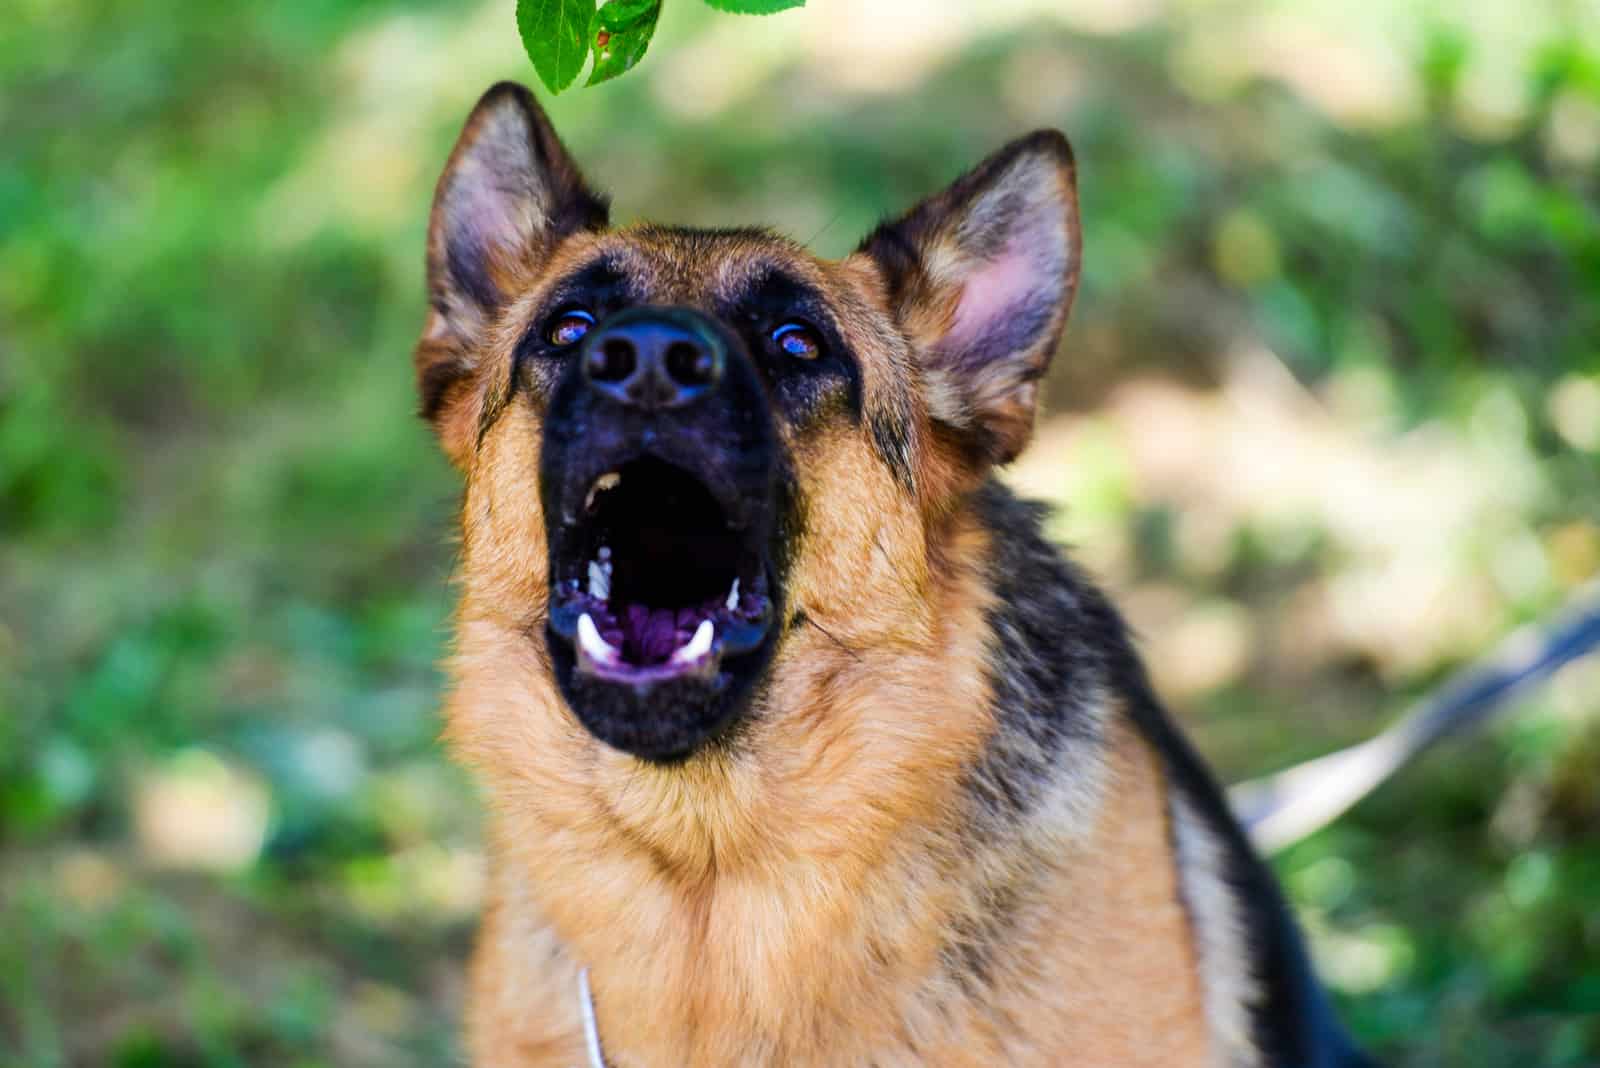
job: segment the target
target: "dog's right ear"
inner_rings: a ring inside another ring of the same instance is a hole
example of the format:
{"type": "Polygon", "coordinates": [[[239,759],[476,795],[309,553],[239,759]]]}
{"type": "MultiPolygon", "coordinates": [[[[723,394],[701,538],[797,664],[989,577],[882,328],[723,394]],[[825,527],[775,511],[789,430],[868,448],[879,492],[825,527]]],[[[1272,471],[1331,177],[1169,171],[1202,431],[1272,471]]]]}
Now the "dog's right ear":
{"type": "Polygon", "coordinates": [[[977,474],[1016,458],[1031,436],[1042,378],[1059,343],[1075,292],[1082,254],[1073,156],[1065,136],[1054,130],[1041,130],[1014,141],[896,221],[881,226],[863,242],[858,254],[874,260],[884,281],[890,306],[917,352],[923,394],[939,440],[950,442],[966,471],[977,474]]]}
{"type": "Polygon", "coordinates": [[[476,430],[470,385],[489,331],[517,286],[562,239],[578,231],[603,229],[608,223],[608,201],[589,188],[528,88],[504,81],[491,88],[478,102],[464,126],[435,191],[427,242],[427,281],[431,310],[415,355],[421,414],[436,428],[446,452],[458,466],[464,466],[476,430]]]}

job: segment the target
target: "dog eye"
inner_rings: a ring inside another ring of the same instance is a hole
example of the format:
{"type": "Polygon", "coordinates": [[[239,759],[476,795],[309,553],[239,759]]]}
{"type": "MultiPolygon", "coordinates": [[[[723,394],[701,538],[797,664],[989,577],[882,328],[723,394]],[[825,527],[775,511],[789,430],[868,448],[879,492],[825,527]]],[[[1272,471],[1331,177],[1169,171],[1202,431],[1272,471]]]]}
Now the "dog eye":
{"type": "Polygon", "coordinates": [[[581,309],[569,309],[556,317],[547,332],[547,337],[550,343],[559,347],[566,347],[574,344],[581,340],[596,321],[593,315],[581,309]]]}
{"type": "Polygon", "coordinates": [[[821,342],[815,330],[806,324],[795,321],[788,321],[776,328],[770,335],[773,341],[784,354],[800,359],[809,360],[817,359],[821,352],[821,342]]]}

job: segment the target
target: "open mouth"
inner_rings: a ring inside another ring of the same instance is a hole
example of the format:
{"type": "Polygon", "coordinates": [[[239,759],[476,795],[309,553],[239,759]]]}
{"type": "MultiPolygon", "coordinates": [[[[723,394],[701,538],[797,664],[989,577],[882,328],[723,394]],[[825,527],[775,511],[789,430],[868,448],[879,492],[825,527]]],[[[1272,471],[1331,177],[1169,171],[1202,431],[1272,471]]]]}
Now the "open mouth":
{"type": "Polygon", "coordinates": [[[759,650],[767,635],[772,614],[766,546],[697,476],[655,457],[641,457],[606,470],[588,484],[580,510],[566,522],[555,550],[550,628],[573,649],[576,675],[630,685],[640,692],[667,680],[696,679],[711,683],[738,658],[759,650]]]}

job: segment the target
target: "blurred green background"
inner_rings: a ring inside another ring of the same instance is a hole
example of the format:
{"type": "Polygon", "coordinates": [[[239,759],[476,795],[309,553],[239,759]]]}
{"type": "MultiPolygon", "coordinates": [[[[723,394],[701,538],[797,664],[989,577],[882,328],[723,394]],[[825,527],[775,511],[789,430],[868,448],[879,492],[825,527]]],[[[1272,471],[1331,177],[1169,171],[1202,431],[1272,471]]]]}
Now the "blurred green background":
{"type": "MultiPolygon", "coordinates": [[[[422,319],[421,250],[429,191],[460,120],[494,78],[533,79],[514,34],[513,5],[361,0],[276,5],[13,0],[0,27],[0,1065],[442,1065],[458,1057],[453,1031],[481,880],[475,798],[435,744],[457,485],[414,412],[408,354],[422,319]]],[[[1026,128],[1059,125],[1077,146],[1086,232],[1086,277],[1035,446],[1010,477],[1062,505],[1057,532],[1112,589],[1140,629],[1160,685],[1227,780],[1239,780],[1368,736],[1515,625],[1546,614],[1600,568],[1600,5],[1589,1],[821,0],[773,20],[729,18],[674,0],[645,64],[616,83],[555,100],[556,124],[624,216],[703,224],[770,222],[830,254],[1026,128]]],[[[1275,860],[1349,1021],[1394,1066],[1600,1065],[1600,666],[1574,664],[1493,730],[1430,756],[1335,825],[1275,860]]]]}

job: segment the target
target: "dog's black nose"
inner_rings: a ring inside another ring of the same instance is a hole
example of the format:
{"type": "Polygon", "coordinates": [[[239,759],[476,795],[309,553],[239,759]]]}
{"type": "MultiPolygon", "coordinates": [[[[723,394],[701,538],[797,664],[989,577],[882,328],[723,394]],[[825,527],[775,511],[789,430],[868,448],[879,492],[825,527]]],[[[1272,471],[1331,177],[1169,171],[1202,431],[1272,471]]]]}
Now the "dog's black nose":
{"type": "Polygon", "coordinates": [[[623,406],[646,410],[660,410],[688,405],[714,389],[723,376],[726,362],[724,347],[711,330],[701,326],[692,312],[668,308],[639,308],[617,315],[588,336],[582,358],[582,372],[591,388],[623,406]]]}

